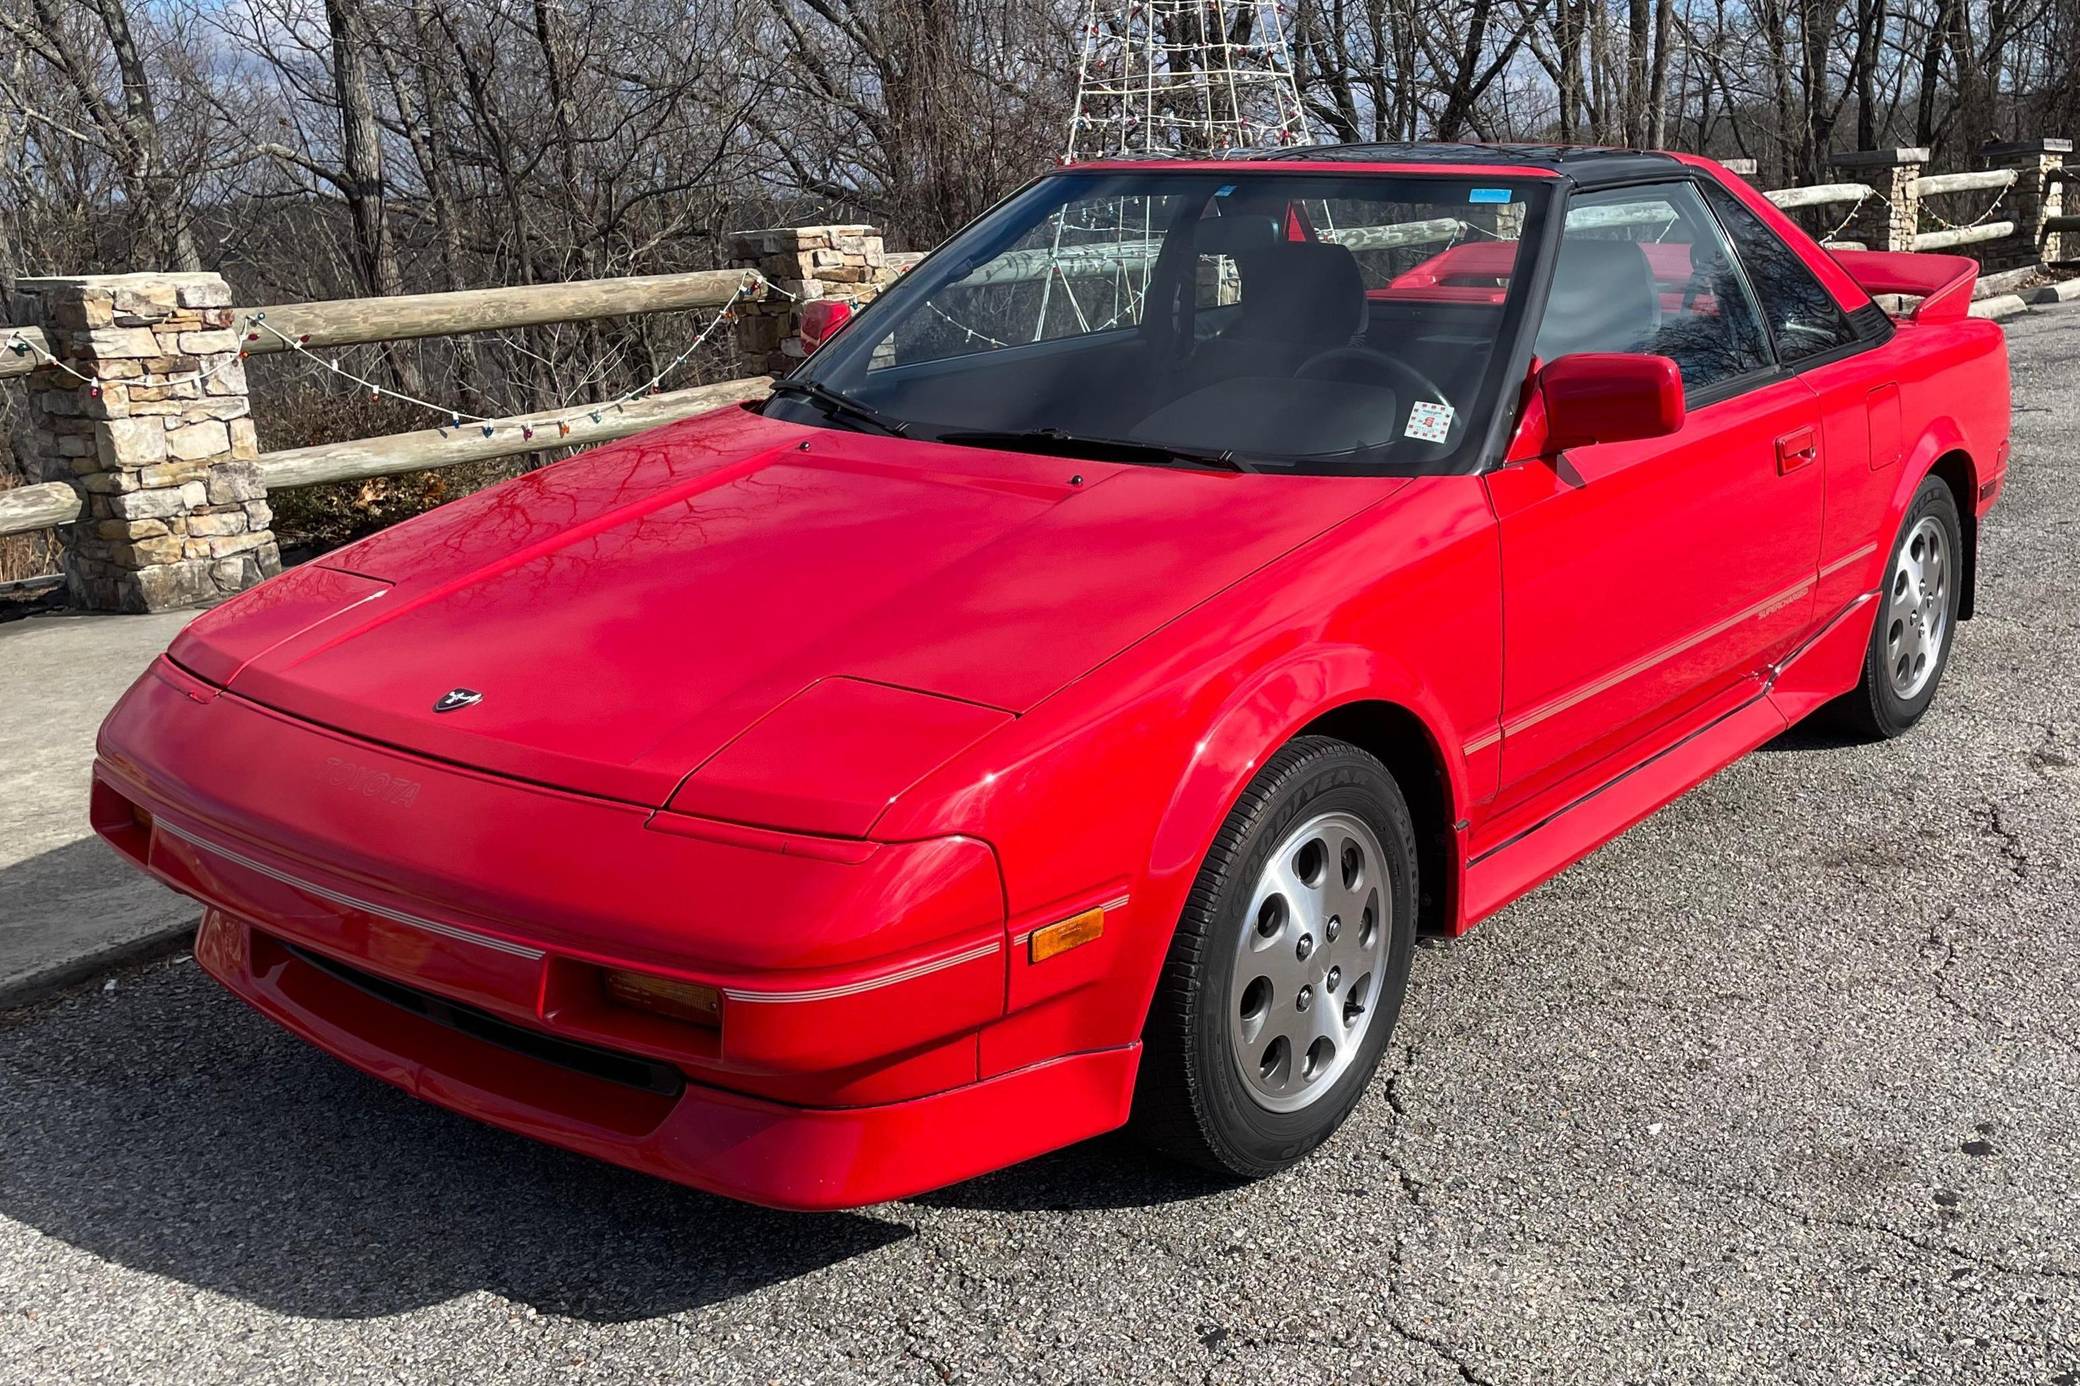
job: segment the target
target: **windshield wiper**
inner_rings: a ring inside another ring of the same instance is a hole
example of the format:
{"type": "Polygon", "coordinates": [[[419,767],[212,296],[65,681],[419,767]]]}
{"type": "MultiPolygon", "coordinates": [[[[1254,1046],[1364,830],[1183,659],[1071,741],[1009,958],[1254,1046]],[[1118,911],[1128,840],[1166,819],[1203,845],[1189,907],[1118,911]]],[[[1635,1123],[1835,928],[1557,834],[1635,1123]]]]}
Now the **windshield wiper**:
{"type": "Polygon", "coordinates": [[[909,427],[908,421],[892,419],[871,408],[814,381],[788,378],[775,382],[771,388],[772,395],[794,395],[802,397],[818,407],[827,417],[846,418],[892,436],[904,436],[909,427]]]}
{"type": "Polygon", "coordinates": [[[1172,445],[1075,434],[1051,427],[1022,430],[980,430],[947,432],[937,436],[936,441],[949,444],[1118,461],[1149,465],[1188,466],[1240,472],[1255,470],[1229,450],[1199,450],[1172,445]]]}

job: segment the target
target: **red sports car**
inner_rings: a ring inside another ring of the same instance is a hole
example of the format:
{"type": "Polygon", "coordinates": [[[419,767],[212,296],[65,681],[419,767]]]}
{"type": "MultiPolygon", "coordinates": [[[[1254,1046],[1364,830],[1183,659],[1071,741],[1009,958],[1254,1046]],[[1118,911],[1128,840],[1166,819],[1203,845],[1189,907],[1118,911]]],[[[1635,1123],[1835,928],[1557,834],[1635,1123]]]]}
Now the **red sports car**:
{"type": "Polygon", "coordinates": [[[1130,1123],[1156,1146],[1240,1177],[1277,1171],[1325,1140],[1362,1096],[1396,1021],[1418,929],[1459,933],[1759,743],[1824,707],[1868,736],[1897,736],[1926,713],[1972,599],[1977,535],[2007,466],[2010,396],[2001,331],[1966,315],[1975,266],[1957,258],[1824,251],[1755,192],[1701,158],[1527,147],[1361,146],[1216,162],[1080,164],[1035,180],[912,270],[755,407],[730,407],[535,471],[294,569],[194,621],[113,710],[100,736],[92,823],[120,851],[207,906],[197,956],[237,996],[334,1055],[434,1102],[546,1141],[753,1202],[820,1209],[910,1195],[1130,1123]],[[1871,293],[1919,298],[1894,317],[1871,293]]]}

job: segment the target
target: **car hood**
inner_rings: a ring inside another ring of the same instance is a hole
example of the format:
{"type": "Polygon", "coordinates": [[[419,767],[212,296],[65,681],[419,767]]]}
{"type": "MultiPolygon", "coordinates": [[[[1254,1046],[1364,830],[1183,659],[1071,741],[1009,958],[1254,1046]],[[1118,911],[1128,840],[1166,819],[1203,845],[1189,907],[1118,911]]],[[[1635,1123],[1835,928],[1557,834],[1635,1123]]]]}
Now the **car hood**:
{"type": "Polygon", "coordinates": [[[1185,610],[1391,492],[1395,481],[1195,472],[987,451],[779,423],[734,407],[585,453],[451,504],[293,571],[190,623],[170,652],[177,663],[264,706],[391,745],[501,774],[659,807],[684,783],[707,787],[683,808],[746,822],[856,833],[907,783],[1185,610]],[[866,757],[831,777],[857,811],[822,816],[801,808],[814,789],[773,796],[774,760],[793,746],[866,757]],[[449,712],[434,705],[456,688],[482,697],[449,712]],[[756,780],[740,813],[731,811],[731,786],[756,780]],[[731,744],[765,720],[757,751],[731,744]]]}

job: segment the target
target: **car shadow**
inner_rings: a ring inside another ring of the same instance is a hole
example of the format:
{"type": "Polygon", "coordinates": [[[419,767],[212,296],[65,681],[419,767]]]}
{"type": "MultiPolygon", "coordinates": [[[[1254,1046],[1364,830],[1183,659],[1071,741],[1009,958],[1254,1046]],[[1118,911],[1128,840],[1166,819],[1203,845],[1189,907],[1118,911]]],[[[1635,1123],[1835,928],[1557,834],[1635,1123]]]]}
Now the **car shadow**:
{"type": "Polygon", "coordinates": [[[636,1320],[698,1308],[869,1253],[914,1234],[897,1214],[795,1215],[751,1207],[542,1146],[425,1105],[314,1050],[248,1011],[185,961],[122,977],[112,992],[92,988],[18,1016],[0,1034],[0,1103],[9,1133],[0,1145],[0,1214],[101,1258],[298,1317],[357,1318],[395,1314],[483,1290],[548,1313],[604,1322],[636,1320]]]}
{"type": "Polygon", "coordinates": [[[1823,717],[1816,716],[1805,719],[1756,748],[1758,753],[1806,752],[1851,749],[1867,744],[1869,738],[1836,726],[1823,717]]]}
{"type": "Polygon", "coordinates": [[[1003,1212],[1080,1211],[1154,1206],[1211,1197],[1237,1187],[1237,1181],[1179,1164],[1149,1150],[1123,1134],[1111,1134],[908,1200],[921,1206],[1003,1212]]]}
{"type": "Polygon", "coordinates": [[[0,1103],[10,1133],[0,1147],[0,1214],[103,1259],[298,1317],[341,1319],[397,1314],[482,1290],[544,1312],[607,1323],[645,1319],[713,1304],[887,1247],[914,1235],[912,1221],[938,1209],[1012,1213],[1147,1205],[1208,1196],[1228,1186],[1113,1138],[1083,1144],[913,1200],[855,1213],[787,1214],[733,1202],[538,1144],[429,1106],[322,1054],[240,1005],[187,959],[124,975],[106,992],[93,986],[0,1020],[0,1103]]]}

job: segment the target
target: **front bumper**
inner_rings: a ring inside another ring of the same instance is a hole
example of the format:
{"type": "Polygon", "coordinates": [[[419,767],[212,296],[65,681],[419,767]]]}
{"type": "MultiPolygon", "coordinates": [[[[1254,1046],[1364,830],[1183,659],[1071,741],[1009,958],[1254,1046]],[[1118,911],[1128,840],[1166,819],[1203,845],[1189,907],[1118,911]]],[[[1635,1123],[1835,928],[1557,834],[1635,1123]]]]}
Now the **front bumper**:
{"type": "Polygon", "coordinates": [[[852,1207],[923,1192],[995,1169],[1119,1126],[1126,1118],[1138,1054],[1133,1047],[1075,1055],[906,1101],[843,1109],[797,1107],[689,1083],[675,1094],[538,1056],[399,1007],[310,962],[264,931],[212,909],[198,938],[197,957],[210,974],[276,1022],[348,1063],[433,1103],[550,1144],[745,1201],[802,1211],[852,1207]]]}
{"type": "Polygon", "coordinates": [[[103,727],[92,802],[95,829],[150,873],[210,906],[198,954],[214,976],[266,1014],[351,1063],[449,1108],[564,1146],[737,1197],[789,1207],[834,1207],[916,1192],[1109,1129],[1124,1121],[1136,1054],[1132,1047],[1060,1059],[979,1081],[979,1033],[1004,1015],[1010,945],[993,853],[971,838],[892,844],[804,838],[671,815],[486,776],[356,740],[268,711],[161,662],[124,697],[103,727]],[[720,1025],[705,1027],[610,1003],[601,982],[606,969],[628,969],[718,989],[720,1025]],[[632,1087],[578,1061],[590,1050],[675,1080],[632,1087]],[[495,1042],[540,1035],[545,1046],[495,1042]]]}

